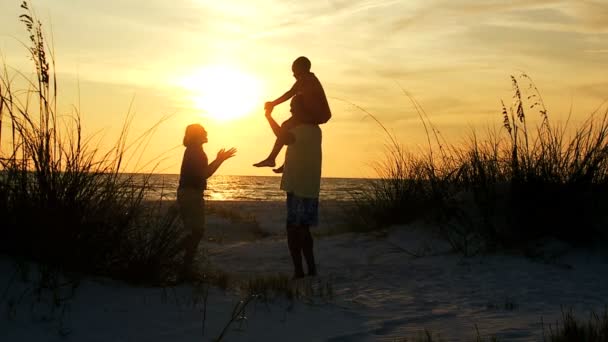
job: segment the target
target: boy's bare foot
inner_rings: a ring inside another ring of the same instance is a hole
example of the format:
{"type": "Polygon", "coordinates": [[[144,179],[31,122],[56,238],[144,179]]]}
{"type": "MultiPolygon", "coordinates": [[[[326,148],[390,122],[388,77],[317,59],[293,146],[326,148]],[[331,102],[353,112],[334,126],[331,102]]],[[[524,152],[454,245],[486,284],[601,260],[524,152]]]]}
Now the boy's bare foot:
{"type": "Polygon", "coordinates": [[[283,173],[284,169],[284,165],[280,166],[279,168],[273,169],[273,172],[278,174],[283,173]]]}
{"type": "Polygon", "coordinates": [[[258,167],[275,167],[275,161],[271,159],[266,159],[257,163],[253,164],[253,166],[258,167]]]}

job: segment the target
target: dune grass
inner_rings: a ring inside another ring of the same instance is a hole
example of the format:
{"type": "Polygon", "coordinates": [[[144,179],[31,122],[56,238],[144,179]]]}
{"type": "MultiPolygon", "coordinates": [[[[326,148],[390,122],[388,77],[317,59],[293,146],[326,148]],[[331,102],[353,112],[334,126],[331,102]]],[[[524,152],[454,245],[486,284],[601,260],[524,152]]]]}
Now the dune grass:
{"type": "MultiPolygon", "coordinates": [[[[542,336],[538,336],[535,340],[541,342],[604,342],[608,341],[608,310],[605,308],[602,314],[591,312],[588,319],[582,320],[576,317],[572,309],[562,310],[562,318],[553,325],[541,322],[543,329],[542,336]]],[[[438,333],[425,329],[415,336],[407,338],[396,339],[393,341],[431,342],[438,342],[446,340],[438,333]]],[[[490,342],[505,341],[507,340],[496,335],[482,336],[477,326],[475,326],[475,332],[468,341],[481,342],[487,341],[490,342]]]]}
{"type": "Polygon", "coordinates": [[[88,138],[82,136],[82,125],[77,108],[69,115],[57,115],[58,89],[54,55],[44,36],[42,25],[25,1],[21,6],[24,12],[19,19],[25,24],[29,37],[28,51],[35,67],[33,78],[19,71],[13,72],[5,65],[0,78],[0,117],[5,118],[1,123],[10,134],[10,146],[0,145],[0,214],[2,218],[0,246],[0,253],[50,265],[55,269],[116,277],[136,282],[162,282],[168,279],[176,266],[180,233],[175,214],[161,214],[143,201],[148,185],[149,175],[124,174],[127,152],[142,150],[155,127],[133,141],[126,139],[133,116],[128,114],[120,136],[112,148],[104,153],[88,138]],[[26,89],[16,88],[17,81],[26,84],[26,89]]]}
{"type": "Polygon", "coordinates": [[[382,126],[389,138],[386,159],[377,165],[378,180],[371,181],[368,189],[358,196],[358,220],[370,229],[408,222],[422,218],[433,219],[441,223],[444,234],[457,249],[469,253],[498,248],[526,248],[543,239],[554,238],[573,244],[589,244],[607,238],[602,228],[608,217],[604,209],[608,203],[608,110],[595,112],[576,127],[551,122],[541,96],[533,82],[526,74],[511,78],[515,103],[509,108],[502,104],[503,127],[498,131],[490,131],[482,136],[473,131],[469,136],[468,143],[455,145],[445,141],[416,100],[406,93],[416,108],[427,132],[428,148],[424,154],[414,154],[407,151],[372,114],[368,113],[382,126]],[[536,112],[539,122],[534,129],[530,128],[528,112],[536,112]],[[520,85],[522,81],[530,84],[524,92],[520,85]]]}
{"type": "Polygon", "coordinates": [[[589,319],[585,321],[576,318],[572,310],[562,310],[562,321],[556,323],[555,327],[549,325],[547,329],[544,328],[545,324],[543,322],[544,336],[544,341],[553,342],[572,342],[576,341],[597,342],[604,342],[608,341],[608,309],[605,308],[602,314],[591,312],[589,319]]]}

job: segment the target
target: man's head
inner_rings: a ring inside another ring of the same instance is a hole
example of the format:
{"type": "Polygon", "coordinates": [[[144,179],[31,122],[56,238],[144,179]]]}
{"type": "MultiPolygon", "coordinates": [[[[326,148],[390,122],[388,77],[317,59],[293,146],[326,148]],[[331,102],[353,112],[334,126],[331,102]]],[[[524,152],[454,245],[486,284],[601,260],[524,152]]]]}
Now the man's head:
{"type": "Polygon", "coordinates": [[[292,65],[292,69],[294,77],[298,78],[300,75],[305,74],[310,72],[311,67],[311,63],[309,59],[306,57],[302,56],[295,59],[295,60],[292,65]]]}
{"type": "Polygon", "coordinates": [[[192,124],[187,126],[183,140],[183,145],[187,147],[190,146],[195,146],[200,145],[207,142],[207,133],[205,129],[199,124],[192,124]]]}

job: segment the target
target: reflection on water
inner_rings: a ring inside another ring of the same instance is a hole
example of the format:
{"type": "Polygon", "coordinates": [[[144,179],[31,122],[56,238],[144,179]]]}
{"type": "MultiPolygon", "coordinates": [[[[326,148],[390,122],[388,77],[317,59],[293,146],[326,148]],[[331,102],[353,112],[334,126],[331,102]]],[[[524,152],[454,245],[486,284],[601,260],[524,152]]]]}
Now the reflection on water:
{"type": "MultiPolygon", "coordinates": [[[[237,200],[260,201],[281,201],[285,199],[285,194],[280,189],[280,177],[266,176],[229,176],[215,175],[208,180],[207,190],[205,192],[205,198],[211,200],[237,200]]],[[[326,200],[347,200],[352,199],[352,194],[358,192],[364,187],[368,180],[364,179],[346,178],[323,178],[321,182],[321,199],[326,200]]],[[[156,174],[151,176],[150,181],[151,191],[146,195],[147,199],[157,199],[161,198],[173,201],[176,197],[176,191],[179,179],[179,175],[167,174],[156,174]]]]}

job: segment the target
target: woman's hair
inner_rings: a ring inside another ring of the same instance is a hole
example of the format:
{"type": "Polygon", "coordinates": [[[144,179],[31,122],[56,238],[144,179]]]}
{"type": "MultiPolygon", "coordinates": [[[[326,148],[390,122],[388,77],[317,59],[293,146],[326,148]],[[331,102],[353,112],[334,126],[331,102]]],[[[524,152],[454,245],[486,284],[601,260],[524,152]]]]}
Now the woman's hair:
{"type": "Polygon", "coordinates": [[[201,144],[206,133],[206,132],[202,125],[198,124],[192,124],[187,126],[183,140],[183,145],[187,147],[191,145],[197,144],[201,144]]]}

